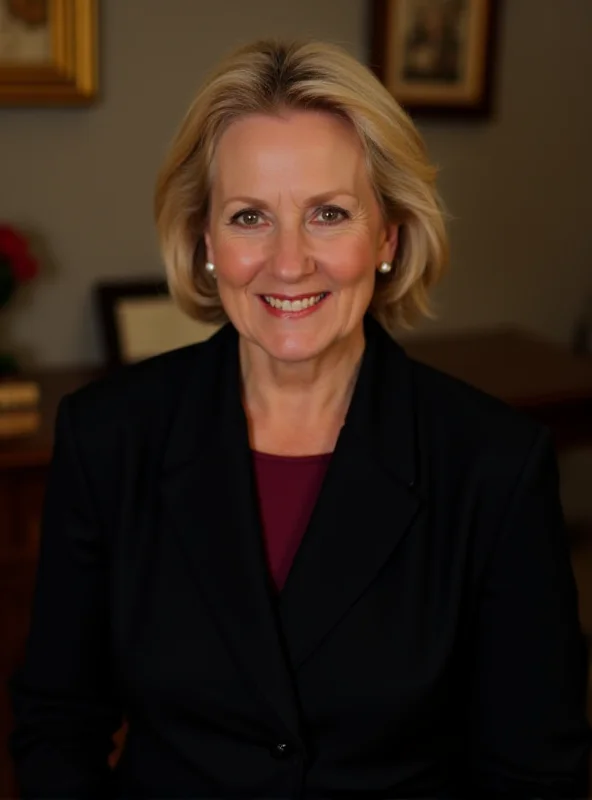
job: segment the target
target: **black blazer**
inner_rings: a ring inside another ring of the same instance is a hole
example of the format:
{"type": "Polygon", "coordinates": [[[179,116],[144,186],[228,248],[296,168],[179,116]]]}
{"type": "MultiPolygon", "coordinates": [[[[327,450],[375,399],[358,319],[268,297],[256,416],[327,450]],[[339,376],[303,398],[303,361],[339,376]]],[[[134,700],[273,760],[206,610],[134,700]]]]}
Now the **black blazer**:
{"type": "Polygon", "coordinates": [[[584,797],[590,734],[585,717],[586,656],[578,624],[576,592],[562,522],[554,452],[547,432],[501,403],[408,358],[376,323],[366,320],[367,345],[353,399],[312,518],[285,587],[276,599],[266,573],[245,416],[241,407],[237,335],[229,325],[210,340],[128,368],[63,400],[59,413],[55,453],[47,494],[36,595],[26,661],[11,683],[17,725],[10,741],[25,797],[291,798],[532,797],[584,797]],[[105,767],[111,736],[125,715],[130,727],[123,756],[112,776],[105,767]]]}

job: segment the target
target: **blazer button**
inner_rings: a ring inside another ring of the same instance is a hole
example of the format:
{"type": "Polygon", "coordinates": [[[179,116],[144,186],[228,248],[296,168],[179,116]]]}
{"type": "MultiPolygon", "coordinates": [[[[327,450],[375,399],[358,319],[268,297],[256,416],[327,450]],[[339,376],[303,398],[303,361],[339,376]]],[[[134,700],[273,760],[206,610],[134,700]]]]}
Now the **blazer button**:
{"type": "Polygon", "coordinates": [[[289,757],[294,753],[293,749],[288,743],[284,742],[280,742],[275,744],[271,749],[271,754],[274,758],[279,759],[285,759],[289,757]]]}

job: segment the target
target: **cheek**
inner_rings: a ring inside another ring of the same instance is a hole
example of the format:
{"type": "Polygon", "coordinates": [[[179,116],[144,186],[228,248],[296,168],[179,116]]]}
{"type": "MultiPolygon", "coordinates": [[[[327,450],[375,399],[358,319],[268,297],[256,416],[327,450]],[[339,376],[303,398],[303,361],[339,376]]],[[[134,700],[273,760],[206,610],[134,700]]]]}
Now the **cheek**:
{"type": "Polygon", "coordinates": [[[246,243],[242,241],[226,240],[215,244],[215,261],[218,280],[237,287],[243,286],[249,283],[260,270],[264,260],[263,248],[256,243],[246,243]]]}
{"type": "Polygon", "coordinates": [[[333,243],[331,247],[327,248],[322,259],[331,278],[337,283],[343,286],[359,284],[360,282],[371,281],[374,276],[374,266],[375,253],[369,241],[353,238],[349,238],[339,242],[333,243]]]}

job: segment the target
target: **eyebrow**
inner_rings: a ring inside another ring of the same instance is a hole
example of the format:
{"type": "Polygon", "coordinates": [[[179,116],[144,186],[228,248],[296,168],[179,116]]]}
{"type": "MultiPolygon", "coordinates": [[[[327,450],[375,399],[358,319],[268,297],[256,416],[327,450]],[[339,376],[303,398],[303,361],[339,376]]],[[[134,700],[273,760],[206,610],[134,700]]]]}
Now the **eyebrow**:
{"type": "MultiPolygon", "coordinates": [[[[340,196],[346,196],[354,199],[358,198],[351,191],[343,189],[338,189],[325,192],[312,196],[306,200],[305,205],[320,205],[340,196]]],[[[263,200],[252,196],[244,195],[229,197],[223,204],[224,207],[235,202],[240,202],[246,205],[251,206],[265,210],[269,210],[269,204],[263,200]]]]}

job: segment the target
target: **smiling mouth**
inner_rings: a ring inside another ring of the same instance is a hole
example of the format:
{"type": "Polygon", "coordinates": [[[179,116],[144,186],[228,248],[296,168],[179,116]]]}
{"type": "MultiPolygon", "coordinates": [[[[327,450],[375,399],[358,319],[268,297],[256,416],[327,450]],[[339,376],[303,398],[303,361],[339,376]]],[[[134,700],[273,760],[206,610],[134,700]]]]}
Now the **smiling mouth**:
{"type": "Polygon", "coordinates": [[[260,295],[261,299],[269,306],[280,311],[287,312],[299,312],[315,306],[328,296],[329,292],[323,292],[318,294],[306,296],[301,296],[292,300],[272,295],[260,295]]]}

